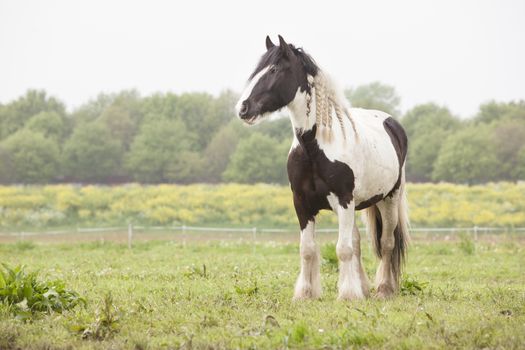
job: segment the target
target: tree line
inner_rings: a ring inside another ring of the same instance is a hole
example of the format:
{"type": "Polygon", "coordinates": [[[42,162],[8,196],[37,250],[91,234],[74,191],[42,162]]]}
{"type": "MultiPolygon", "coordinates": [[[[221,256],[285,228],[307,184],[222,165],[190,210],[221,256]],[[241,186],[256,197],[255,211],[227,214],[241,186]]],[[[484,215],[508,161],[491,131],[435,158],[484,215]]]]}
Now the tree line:
{"type": "MultiPolygon", "coordinates": [[[[127,182],[158,183],[236,182],[243,183],[269,182],[274,183],[287,183],[286,166],[287,154],[291,143],[292,131],[288,118],[279,118],[247,129],[236,117],[232,108],[238,96],[230,90],[215,96],[205,93],[160,93],[144,97],[132,90],[111,94],[102,94],[69,113],[61,101],[43,91],[29,90],[26,94],[7,104],[0,104],[0,183],[121,183],[127,182]]],[[[480,105],[478,113],[471,119],[461,119],[444,106],[431,103],[417,105],[402,115],[399,110],[400,98],[392,86],[375,82],[344,91],[353,106],[383,110],[397,117],[406,129],[409,139],[408,180],[416,182],[437,182],[442,181],[471,184],[492,181],[515,181],[525,179],[525,101],[498,102],[492,101],[480,105]]]]}

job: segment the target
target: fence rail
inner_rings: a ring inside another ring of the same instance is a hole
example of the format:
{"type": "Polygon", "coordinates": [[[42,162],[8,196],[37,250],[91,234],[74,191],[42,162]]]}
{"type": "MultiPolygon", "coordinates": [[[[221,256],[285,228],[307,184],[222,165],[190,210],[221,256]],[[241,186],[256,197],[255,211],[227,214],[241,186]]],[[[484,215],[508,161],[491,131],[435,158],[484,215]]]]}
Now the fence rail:
{"type": "MultiPolygon", "coordinates": [[[[299,229],[287,228],[268,228],[246,227],[242,228],[236,227],[232,228],[222,227],[188,226],[184,225],[178,226],[143,226],[130,224],[126,226],[102,227],[81,227],[65,230],[34,231],[34,232],[12,230],[5,232],[0,232],[0,240],[3,238],[20,240],[49,236],[63,236],[79,234],[114,233],[120,233],[118,237],[122,240],[126,239],[130,248],[136,233],[152,231],[165,232],[181,232],[185,238],[187,233],[190,232],[213,233],[211,232],[232,233],[242,233],[251,234],[253,241],[265,234],[280,233],[297,233],[299,229]],[[124,231],[127,235],[122,234],[124,231]]],[[[471,227],[413,227],[410,231],[414,233],[418,232],[444,234],[453,234],[461,232],[472,233],[477,240],[478,234],[517,233],[525,232],[525,227],[487,227],[473,226],[471,227]]],[[[319,233],[334,233],[338,232],[337,228],[322,228],[315,231],[319,233]]],[[[359,227],[362,232],[364,227],[359,227]]]]}

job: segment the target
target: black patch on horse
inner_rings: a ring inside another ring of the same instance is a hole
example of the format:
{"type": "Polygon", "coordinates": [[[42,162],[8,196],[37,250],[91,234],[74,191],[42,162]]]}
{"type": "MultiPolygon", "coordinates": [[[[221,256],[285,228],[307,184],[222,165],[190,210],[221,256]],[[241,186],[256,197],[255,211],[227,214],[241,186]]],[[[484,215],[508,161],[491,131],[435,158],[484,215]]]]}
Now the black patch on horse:
{"type": "Polygon", "coordinates": [[[301,230],[304,230],[308,222],[313,220],[321,209],[331,209],[327,199],[329,191],[326,185],[319,175],[316,171],[312,161],[301,144],[290,152],[287,164],[288,175],[293,195],[293,201],[301,230]]]}
{"type": "Polygon", "coordinates": [[[393,188],[387,195],[391,197],[395,191],[399,189],[401,182],[402,167],[406,159],[407,152],[408,146],[408,140],[405,132],[402,126],[393,117],[389,117],[383,121],[383,125],[390,138],[392,143],[394,147],[398,158],[399,166],[399,173],[398,178],[393,188]]]}
{"type": "Polygon", "coordinates": [[[360,210],[365,209],[375,204],[384,198],[385,197],[381,194],[379,194],[374,196],[369,199],[359,203],[355,208],[356,210],[360,210]]]}
{"type": "Polygon", "coordinates": [[[315,124],[312,129],[304,132],[301,130],[295,130],[300,144],[290,153],[288,160],[288,174],[294,196],[294,203],[298,216],[301,230],[305,228],[308,221],[313,219],[316,214],[322,209],[331,209],[327,199],[330,192],[336,195],[339,203],[343,208],[347,208],[349,203],[353,200],[353,193],[355,185],[355,181],[354,174],[351,168],[346,164],[337,160],[333,161],[329,160],[321,149],[315,137],[317,127],[315,124]]]}

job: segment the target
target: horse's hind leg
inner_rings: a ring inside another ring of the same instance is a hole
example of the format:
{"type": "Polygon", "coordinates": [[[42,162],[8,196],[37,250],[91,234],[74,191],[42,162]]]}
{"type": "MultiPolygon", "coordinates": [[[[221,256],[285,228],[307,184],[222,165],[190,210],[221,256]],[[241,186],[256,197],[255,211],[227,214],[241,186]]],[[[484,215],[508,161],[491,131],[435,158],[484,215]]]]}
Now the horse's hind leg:
{"type": "Polygon", "coordinates": [[[395,236],[393,231],[397,229],[398,221],[398,204],[399,192],[396,191],[393,195],[377,203],[381,218],[382,224],[381,237],[379,241],[380,246],[378,248],[380,252],[381,260],[377,271],[375,280],[377,291],[377,297],[382,298],[387,298],[391,296],[398,290],[399,276],[399,268],[393,260],[395,244],[395,236]]]}
{"type": "Polygon", "coordinates": [[[363,299],[369,295],[369,285],[368,280],[362,266],[361,257],[360,236],[359,231],[355,223],[353,202],[347,208],[339,207],[338,213],[339,221],[339,235],[336,250],[339,261],[339,294],[338,298],[341,300],[363,299]]]}

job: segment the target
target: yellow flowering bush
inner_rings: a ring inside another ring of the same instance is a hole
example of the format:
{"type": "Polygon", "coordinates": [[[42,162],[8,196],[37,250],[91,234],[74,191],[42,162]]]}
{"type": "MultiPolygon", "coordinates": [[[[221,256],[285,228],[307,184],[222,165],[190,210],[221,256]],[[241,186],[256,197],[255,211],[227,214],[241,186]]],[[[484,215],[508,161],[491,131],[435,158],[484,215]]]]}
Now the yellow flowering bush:
{"type": "MultiPolygon", "coordinates": [[[[205,184],[185,185],[148,185],[128,184],[119,186],[91,186],[59,185],[37,186],[0,186],[0,227],[5,229],[20,227],[88,226],[123,225],[129,222],[144,225],[196,225],[221,226],[297,227],[290,186],[261,184],[253,185],[228,184],[214,185],[205,184]]],[[[451,227],[498,226],[512,227],[525,226],[525,183],[493,183],[484,185],[470,186],[443,183],[439,184],[407,184],[411,222],[413,227],[451,227]]],[[[318,220],[322,226],[333,226],[337,224],[336,216],[329,212],[322,212],[318,220]]]]}

